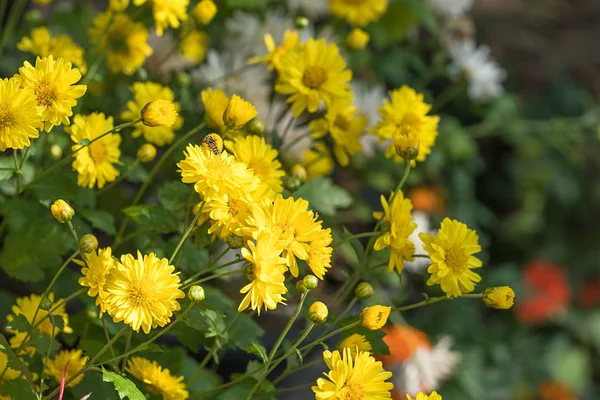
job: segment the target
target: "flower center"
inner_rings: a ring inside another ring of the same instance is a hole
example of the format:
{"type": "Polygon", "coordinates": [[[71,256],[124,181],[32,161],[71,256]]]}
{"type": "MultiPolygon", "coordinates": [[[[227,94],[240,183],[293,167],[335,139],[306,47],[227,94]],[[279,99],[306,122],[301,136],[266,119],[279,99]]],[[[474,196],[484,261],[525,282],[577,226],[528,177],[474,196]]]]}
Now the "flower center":
{"type": "Polygon", "coordinates": [[[105,161],[107,157],[108,153],[107,147],[106,147],[104,143],[102,143],[102,140],[98,140],[90,145],[89,148],[89,152],[91,157],[94,161],[97,164],[105,161]]]}
{"type": "Polygon", "coordinates": [[[343,400],[363,400],[366,398],[364,388],[360,383],[356,382],[348,382],[345,386],[341,398],[343,400]]]}
{"type": "Polygon", "coordinates": [[[334,123],[336,127],[343,131],[347,131],[349,129],[350,125],[350,121],[344,116],[340,114],[338,114],[335,119],[334,123]]]}
{"type": "Polygon", "coordinates": [[[3,104],[0,104],[0,130],[3,129],[7,129],[11,127],[13,123],[13,116],[9,109],[7,105],[3,104]]]}
{"type": "Polygon", "coordinates": [[[323,83],[327,80],[327,73],[325,69],[319,66],[310,66],[306,68],[302,77],[302,83],[306,86],[312,89],[316,89],[320,88],[323,83]]]}
{"type": "Polygon", "coordinates": [[[109,43],[109,47],[110,51],[117,53],[123,53],[127,54],[129,52],[129,48],[127,42],[126,42],[124,37],[118,36],[115,35],[109,43]]]}
{"type": "Polygon", "coordinates": [[[247,212],[248,210],[247,205],[243,202],[239,200],[233,199],[230,198],[228,203],[229,207],[229,214],[234,217],[235,217],[240,213],[247,212]]]}
{"type": "Polygon", "coordinates": [[[446,255],[445,259],[448,266],[452,269],[454,273],[460,273],[464,271],[468,268],[468,264],[469,256],[462,248],[452,247],[446,251],[446,255]]]}
{"type": "Polygon", "coordinates": [[[147,308],[154,306],[153,302],[154,292],[152,285],[147,282],[146,279],[141,279],[131,283],[130,292],[129,298],[134,307],[147,308]]]}
{"type": "Polygon", "coordinates": [[[404,115],[404,116],[399,126],[406,126],[410,127],[415,131],[420,131],[421,125],[421,119],[415,113],[409,112],[404,115]]]}
{"type": "Polygon", "coordinates": [[[58,97],[57,93],[56,86],[50,83],[45,82],[38,85],[35,89],[35,93],[38,106],[42,106],[47,107],[51,105],[56,101],[58,97]]]}

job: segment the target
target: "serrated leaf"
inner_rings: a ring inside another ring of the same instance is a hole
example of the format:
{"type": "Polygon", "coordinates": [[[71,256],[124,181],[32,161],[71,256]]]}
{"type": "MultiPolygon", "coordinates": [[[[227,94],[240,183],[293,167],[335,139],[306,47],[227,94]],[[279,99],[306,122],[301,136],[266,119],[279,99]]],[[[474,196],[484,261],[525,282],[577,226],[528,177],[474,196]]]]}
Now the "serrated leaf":
{"type": "Polygon", "coordinates": [[[29,331],[31,326],[29,322],[23,314],[18,314],[20,315],[16,315],[12,316],[12,320],[6,324],[6,328],[14,330],[20,332],[27,332],[29,331]]]}
{"type": "Polygon", "coordinates": [[[161,187],[158,192],[159,202],[166,208],[172,211],[178,210],[186,207],[191,194],[193,190],[193,185],[187,185],[179,181],[170,181],[161,187]]]}
{"type": "Polygon", "coordinates": [[[306,182],[294,194],[294,198],[303,198],[309,202],[311,208],[325,215],[330,216],[335,215],[337,209],[348,207],[352,202],[352,197],[342,188],[333,184],[331,178],[319,177],[306,182]]]}
{"type": "Polygon", "coordinates": [[[78,211],[85,219],[89,221],[94,228],[101,230],[106,233],[110,235],[116,235],[115,223],[113,215],[105,211],[90,209],[83,209],[78,211]]]}
{"type": "Polygon", "coordinates": [[[8,360],[7,367],[19,371],[23,376],[29,383],[33,382],[33,377],[29,369],[13,351],[10,346],[10,345],[4,336],[0,333],[0,351],[4,352],[7,356],[8,360]]]}
{"type": "Polygon", "coordinates": [[[117,374],[106,370],[102,367],[102,378],[104,382],[111,382],[114,386],[121,400],[127,397],[131,400],[146,400],[145,396],[139,390],[133,382],[128,379],[117,374]]]}
{"type": "Polygon", "coordinates": [[[154,230],[160,233],[168,233],[177,231],[179,227],[179,224],[175,216],[168,210],[160,206],[155,205],[151,206],[146,205],[130,206],[122,210],[125,214],[141,225],[154,230]]]}

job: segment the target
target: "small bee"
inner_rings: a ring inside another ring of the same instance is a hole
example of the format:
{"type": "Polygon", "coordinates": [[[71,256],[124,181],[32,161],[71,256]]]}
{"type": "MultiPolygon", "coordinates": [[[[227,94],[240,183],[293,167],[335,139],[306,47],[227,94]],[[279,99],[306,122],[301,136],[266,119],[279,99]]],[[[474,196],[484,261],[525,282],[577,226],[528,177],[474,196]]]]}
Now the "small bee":
{"type": "Polygon", "coordinates": [[[206,136],[202,142],[202,146],[212,152],[216,155],[218,155],[222,152],[223,148],[223,141],[220,135],[215,133],[211,133],[206,136]]]}

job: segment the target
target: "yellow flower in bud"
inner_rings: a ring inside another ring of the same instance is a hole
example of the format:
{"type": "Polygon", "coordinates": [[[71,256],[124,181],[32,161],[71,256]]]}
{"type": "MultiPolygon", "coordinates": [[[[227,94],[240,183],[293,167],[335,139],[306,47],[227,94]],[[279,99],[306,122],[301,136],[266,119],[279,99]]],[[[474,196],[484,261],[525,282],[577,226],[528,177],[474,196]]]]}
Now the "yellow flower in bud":
{"type": "Polygon", "coordinates": [[[327,306],[323,303],[319,301],[317,301],[310,306],[308,311],[310,320],[315,323],[321,324],[325,322],[328,316],[328,310],[327,306]]]}
{"type": "Polygon", "coordinates": [[[418,135],[412,127],[408,125],[403,125],[394,131],[392,139],[393,139],[393,144],[397,155],[407,161],[411,161],[417,158],[419,154],[419,147],[420,147],[418,135]]]}
{"type": "Polygon", "coordinates": [[[50,208],[51,212],[54,217],[58,222],[63,223],[70,221],[73,217],[75,213],[72,207],[62,199],[58,199],[52,204],[50,208]]]}
{"type": "Polygon", "coordinates": [[[201,92],[201,97],[204,107],[205,114],[204,119],[209,128],[213,129],[219,132],[227,130],[223,121],[223,116],[229,103],[229,99],[223,90],[208,88],[201,92]]]}
{"type": "Polygon", "coordinates": [[[193,285],[188,291],[188,299],[194,303],[198,303],[204,300],[206,296],[205,295],[205,291],[203,287],[199,285],[193,285]]]}
{"type": "Polygon", "coordinates": [[[513,306],[514,302],[515,296],[513,289],[508,286],[503,286],[501,287],[491,287],[486,289],[484,293],[483,301],[487,307],[498,309],[509,309],[513,306]]]}
{"type": "Polygon", "coordinates": [[[354,28],[348,35],[345,40],[345,44],[348,49],[355,51],[361,50],[366,47],[370,40],[370,35],[365,31],[359,28],[354,28]]]}
{"type": "Polygon", "coordinates": [[[152,127],[160,126],[163,127],[172,127],[176,120],[177,120],[178,114],[174,103],[170,101],[162,99],[158,99],[147,104],[140,112],[143,124],[152,127]]]}
{"type": "Polygon", "coordinates": [[[99,244],[97,239],[95,235],[91,234],[86,234],[81,237],[79,241],[79,247],[83,252],[84,253],[90,253],[96,250],[99,244]]]}
{"type": "Polygon", "coordinates": [[[365,336],[360,334],[352,334],[341,341],[338,345],[338,351],[343,352],[345,348],[349,348],[352,358],[356,357],[358,351],[363,352],[371,352],[372,348],[371,344],[365,336]]]}
{"type": "Polygon", "coordinates": [[[290,174],[290,176],[299,179],[301,183],[305,182],[307,180],[307,176],[308,174],[306,170],[303,166],[299,164],[295,164],[291,169],[290,174]]]}
{"type": "Polygon", "coordinates": [[[414,398],[407,394],[407,400],[442,400],[442,396],[440,395],[435,391],[434,391],[429,395],[428,395],[422,392],[417,393],[415,398],[414,398]]]}
{"type": "Polygon", "coordinates": [[[376,305],[374,306],[364,308],[361,314],[361,324],[365,327],[371,330],[377,330],[382,328],[386,323],[389,316],[391,312],[391,307],[387,306],[376,305]]]}
{"type": "Polygon", "coordinates": [[[233,130],[242,128],[245,124],[258,115],[258,112],[252,104],[239,96],[234,94],[231,98],[223,114],[223,120],[226,127],[233,130]]]}
{"type": "Polygon", "coordinates": [[[223,150],[223,141],[220,135],[214,133],[210,133],[202,141],[201,145],[208,150],[218,156],[223,150]]]}
{"type": "Polygon", "coordinates": [[[264,124],[261,120],[254,118],[256,119],[251,120],[246,126],[247,132],[252,135],[262,135],[264,132],[265,126],[264,128],[264,124]]]}
{"type": "Polygon", "coordinates": [[[120,12],[123,11],[127,8],[129,4],[129,0],[110,0],[109,3],[109,9],[116,12],[120,12]]]}
{"type": "Polygon", "coordinates": [[[149,163],[153,161],[156,156],[157,152],[157,150],[155,146],[149,143],[145,143],[147,144],[142,145],[138,151],[137,153],[137,157],[140,162],[145,163],[149,163]]]}
{"type": "Polygon", "coordinates": [[[356,298],[360,300],[364,300],[369,298],[374,295],[374,290],[372,285],[370,283],[366,282],[361,282],[355,289],[354,293],[356,298]]]}
{"type": "Polygon", "coordinates": [[[63,151],[59,144],[53,144],[50,149],[50,153],[53,159],[57,160],[61,158],[63,154],[63,151]]]}
{"type": "Polygon", "coordinates": [[[216,14],[218,9],[214,2],[211,0],[202,0],[196,5],[192,11],[192,14],[198,23],[205,25],[209,24],[212,20],[216,14]]]}

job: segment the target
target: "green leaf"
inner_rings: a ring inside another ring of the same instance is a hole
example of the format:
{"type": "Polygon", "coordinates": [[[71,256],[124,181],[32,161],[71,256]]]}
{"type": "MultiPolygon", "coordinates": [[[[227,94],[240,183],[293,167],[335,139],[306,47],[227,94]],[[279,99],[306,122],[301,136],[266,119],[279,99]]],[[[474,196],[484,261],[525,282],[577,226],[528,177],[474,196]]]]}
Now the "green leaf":
{"type": "Polygon", "coordinates": [[[318,177],[307,182],[294,193],[295,198],[302,198],[308,201],[313,209],[327,216],[334,216],[337,208],[344,208],[350,206],[352,202],[352,197],[342,188],[333,184],[332,178],[318,177]]]}
{"type": "Polygon", "coordinates": [[[146,400],[145,396],[139,390],[133,382],[128,379],[117,374],[106,370],[102,367],[102,378],[104,382],[112,382],[115,388],[118,393],[120,399],[123,399],[127,397],[131,400],[146,400]]]}
{"type": "Polygon", "coordinates": [[[67,200],[76,200],[78,196],[79,188],[74,177],[70,174],[54,173],[56,174],[50,174],[44,177],[40,180],[31,184],[31,189],[39,200],[46,200],[53,201],[59,198],[67,200]]]}
{"type": "Polygon", "coordinates": [[[27,332],[29,331],[31,326],[29,322],[23,314],[21,314],[13,316],[12,321],[8,322],[7,321],[6,328],[10,329],[21,332],[27,332]]]}
{"type": "Polygon", "coordinates": [[[406,0],[407,3],[409,3],[414,13],[424,26],[428,28],[433,33],[437,31],[437,25],[435,16],[430,6],[427,2],[420,0],[406,0]]]}
{"type": "MultiPolygon", "coordinates": [[[[175,262],[179,270],[183,271],[186,274],[190,275],[203,270],[207,268],[209,263],[209,251],[205,248],[198,248],[190,241],[186,241],[180,250],[175,262]]],[[[179,237],[174,237],[170,246],[173,250],[180,239],[179,237]]]]}
{"type": "MultiPolygon", "coordinates": [[[[355,253],[358,259],[362,259],[364,253],[364,249],[359,239],[358,238],[354,238],[347,241],[351,246],[355,253]]],[[[343,239],[347,239],[353,236],[352,232],[350,232],[344,225],[343,228],[343,239]]]]}
{"type": "Polygon", "coordinates": [[[6,156],[4,157],[0,157],[0,181],[7,180],[13,175],[14,171],[14,162],[13,157],[6,156]]]}
{"type": "MultiPolygon", "coordinates": [[[[193,190],[193,185],[187,185],[179,181],[171,181],[168,182],[158,190],[158,195],[160,203],[167,209],[173,211],[183,209],[187,206],[190,196],[193,190]]],[[[198,203],[199,199],[199,195],[196,200],[198,203]]]]}
{"type": "MultiPolygon", "coordinates": [[[[7,367],[15,370],[21,372],[24,378],[27,379],[27,382],[33,382],[33,377],[29,369],[13,351],[10,346],[10,345],[4,336],[0,333],[0,350],[7,355],[8,360],[7,367]]],[[[14,397],[19,399],[22,397],[14,397]]]]}
{"type": "Polygon", "coordinates": [[[253,343],[250,347],[246,348],[245,351],[251,354],[255,354],[259,355],[263,362],[265,364],[268,360],[268,356],[265,347],[259,344],[255,343],[253,343]]]}
{"type": "Polygon", "coordinates": [[[16,379],[12,380],[8,380],[3,382],[0,389],[2,394],[11,396],[12,399],[25,400],[36,400],[37,398],[28,382],[24,379],[16,379]]]}
{"type": "Polygon", "coordinates": [[[90,209],[83,209],[78,211],[85,219],[89,221],[94,228],[101,230],[106,233],[110,235],[116,235],[115,223],[113,215],[105,211],[90,209]]]}
{"type": "MultiPolygon", "coordinates": [[[[93,340],[85,339],[80,341],[79,345],[84,351],[87,356],[91,358],[98,354],[105,344],[105,342],[98,340],[93,340]]],[[[110,359],[111,357],[110,352],[107,351],[102,354],[97,361],[101,363],[110,359]]]]}
{"type": "Polygon", "coordinates": [[[160,206],[155,205],[151,206],[145,205],[141,205],[137,206],[133,206],[123,209],[122,211],[136,222],[143,226],[154,230],[161,233],[168,233],[178,231],[179,227],[179,224],[175,216],[168,210],[160,206]]]}
{"type": "Polygon", "coordinates": [[[550,357],[550,370],[555,380],[559,381],[577,390],[582,389],[589,381],[592,375],[592,366],[589,352],[584,348],[580,346],[572,346],[558,351],[550,357]]]}
{"type": "Polygon", "coordinates": [[[239,348],[243,349],[248,347],[259,341],[259,338],[264,334],[264,330],[248,315],[242,313],[237,316],[237,319],[228,331],[229,339],[230,343],[239,348]]]}

